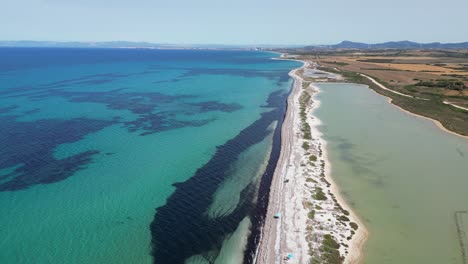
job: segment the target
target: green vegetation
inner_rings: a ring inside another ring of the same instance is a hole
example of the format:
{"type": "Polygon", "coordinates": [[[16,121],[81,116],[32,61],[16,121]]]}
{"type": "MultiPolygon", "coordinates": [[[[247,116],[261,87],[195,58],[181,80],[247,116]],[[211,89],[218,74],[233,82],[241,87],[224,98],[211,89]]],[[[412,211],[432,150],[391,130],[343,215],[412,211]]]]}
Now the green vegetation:
{"type": "Polygon", "coordinates": [[[326,247],[334,248],[338,249],[339,248],[339,244],[335,241],[331,235],[327,234],[325,235],[324,236],[323,245],[328,246],[326,247]]]}
{"type": "Polygon", "coordinates": [[[311,210],[308,214],[309,219],[314,219],[315,215],[315,210],[311,210]]]}
{"type": "Polygon", "coordinates": [[[410,71],[408,70],[404,70],[392,68],[364,68],[366,69],[362,68],[360,69],[365,70],[369,70],[384,71],[410,71]]]}
{"type": "Polygon", "coordinates": [[[317,187],[316,189],[316,193],[312,195],[312,198],[316,200],[327,200],[327,198],[325,194],[322,189],[323,188],[317,187]]]}
{"type": "Polygon", "coordinates": [[[321,264],[321,263],[318,259],[314,258],[312,258],[310,262],[310,264],[321,264]]]}
{"type": "Polygon", "coordinates": [[[339,250],[340,246],[331,235],[327,234],[323,236],[322,246],[320,247],[321,255],[319,261],[321,262],[317,262],[315,263],[330,264],[338,264],[343,263],[344,259],[340,254],[339,250]]]}
{"type": "Polygon", "coordinates": [[[358,229],[358,225],[356,223],[352,222],[349,223],[349,224],[352,229],[357,230],[358,229]]]}
{"type": "Polygon", "coordinates": [[[317,181],[312,178],[308,178],[307,177],[306,182],[310,182],[317,183],[317,181]]]}
{"type": "Polygon", "coordinates": [[[414,85],[416,86],[433,87],[442,88],[446,88],[452,90],[456,90],[461,91],[467,88],[462,81],[455,80],[451,79],[440,79],[442,80],[432,81],[419,81],[419,82],[414,85]]]}
{"type": "Polygon", "coordinates": [[[346,216],[344,215],[340,216],[338,219],[339,221],[343,221],[347,222],[351,220],[346,216]]]}
{"type": "Polygon", "coordinates": [[[310,161],[313,162],[317,161],[317,157],[314,155],[310,155],[309,158],[310,161]]]}
{"type": "Polygon", "coordinates": [[[309,124],[306,122],[305,121],[302,125],[303,138],[306,139],[310,139],[308,140],[312,139],[311,133],[311,129],[309,124]]]}
{"type": "Polygon", "coordinates": [[[311,202],[307,201],[306,201],[304,202],[303,203],[304,207],[310,209],[314,208],[313,207],[313,204],[311,202]]]}
{"type": "Polygon", "coordinates": [[[391,63],[395,60],[391,59],[365,59],[361,60],[358,60],[356,61],[363,62],[380,63],[391,63]]]}
{"type": "Polygon", "coordinates": [[[304,150],[308,150],[310,147],[309,143],[306,141],[304,141],[302,145],[302,146],[304,150]]]}
{"type": "Polygon", "coordinates": [[[468,81],[468,77],[467,75],[453,74],[441,74],[441,76],[444,76],[457,78],[462,79],[466,81],[468,81]]]}
{"type": "Polygon", "coordinates": [[[440,50],[437,52],[439,52],[438,54],[434,54],[433,56],[438,57],[443,57],[460,58],[468,58],[468,52],[459,52],[444,50],[440,50]]]}
{"type": "Polygon", "coordinates": [[[339,250],[340,246],[332,236],[328,234],[325,234],[322,241],[322,244],[319,248],[319,252],[310,252],[312,258],[309,264],[339,264],[343,263],[344,259],[340,254],[339,250]]]}
{"type": "Polygon", "coordinates": [[[344,62],[330,61],[323,61],[324,63],[333,64],[341,66],[346,66],[350,64],[344,62]]]}
{"type": "Polygon", "coordinates": [[[409,91],[414,93],[419,92],[417,91],[419,90],[415,89],[415,85],[405,85],[404,88],[405,89],[409,91]]]}
{"type": "Polygon", "coordinates": [[[311,101],[311,97],[309,93],[305,91],[303,91],[299,99],[300,105],[300,110],[301,126],[301,130],[303,134],[303,138],[306,139],[312,139],[311,132],[311,128],[309,124],[307,122],[307,107],[311,101]]]}

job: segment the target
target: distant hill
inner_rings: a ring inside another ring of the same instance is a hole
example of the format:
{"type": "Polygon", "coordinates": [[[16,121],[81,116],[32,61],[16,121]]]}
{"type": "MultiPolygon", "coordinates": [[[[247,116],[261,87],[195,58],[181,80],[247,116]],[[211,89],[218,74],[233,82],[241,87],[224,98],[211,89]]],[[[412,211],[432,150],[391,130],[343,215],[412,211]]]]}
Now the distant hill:
{"type": "Polygon", "coordinates": [[[437,42],[429,43],[420,43],[408,41],[396,41],[374,44],[346,41],[333,45],[312,45],[308,46],[302,45],[234,45],[212,44],[188,44],[184,45],[178,44],[168,44],[144,42],[118,41],[96,42],[84,42],[72,41],[68,42],[42,41],[20,40],[22,41],[0,41],[0,47],[45,47],[68,48],[144,48],[167,49],[183,49],[187,48],[192,49],[264,49],[303,49],[307,50],[312,49],[420,49],[468,49],[468,42],[458,43],[441,43],[437,42]]]}
{"type": "Polygon", "coordinates": [[[346,41],[342,41],[341,43],[333,45],[324,45],[308,46],[304,48],[309,49],[421,49],[419,48],[428,49],[464,49],[468,48],[468,42],[456,43],[441,43],[437,42],[429,43],[420,43],[408,41],[396,41],[374,44],[361,43],[357,42],[346,41]]]}

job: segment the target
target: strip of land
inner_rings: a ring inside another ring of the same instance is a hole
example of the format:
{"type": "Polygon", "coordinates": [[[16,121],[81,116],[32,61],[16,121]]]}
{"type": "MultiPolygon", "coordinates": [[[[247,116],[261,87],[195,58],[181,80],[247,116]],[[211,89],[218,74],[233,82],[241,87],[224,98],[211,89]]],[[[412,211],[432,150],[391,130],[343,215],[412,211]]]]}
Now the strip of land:
{"type": "Polygon", "coordinates": [[[361,248],[367,236],[367,232],[361,222],[349,208],[339,194],[339,190],[330,177],[330,164],[327,159],[326,144],[316,127],[321,122],[313,115],[313,110],[319,106],[319,102],[314,96],[320,91],[312,83],[304,81],[303,71],[309,68],[307,61],[302,68],[294,70],[289,74],[294,78],[293,90],[288,98],[288,106],[282,129],[282,146],[280,155],[271,185],[268,210],[255,260],[258,263],[311,263],[315,264],[358,263],[362,257],[361,248]]]}
{"type": "Polygon", "coordinates": [[[331,177],[331,167],[327,157],[326,144],[316,127],[320,122],[312,113],[321,104],[315,97],[319,90],[315,82],[348,82],[364,84],[376,92],[387,97],[391,103],[407,113],[432,120],[438,127],[447,132],[464,137],[468,136],[468,52],[460,51],[451,52],[441,51],[373,51],[370,55],[357,51],[299,52],[287,50],[289,54],[286,58],[304,61],[304,66],[289,73],[294,79],[294,87],[288,99],[288,107],[282,130],[282,149],[271,187],[269,206],[255,263],[335,263],[361,263],[363,254],[361,248],[368,235],[364,225],[345,203],[331,177]]]}

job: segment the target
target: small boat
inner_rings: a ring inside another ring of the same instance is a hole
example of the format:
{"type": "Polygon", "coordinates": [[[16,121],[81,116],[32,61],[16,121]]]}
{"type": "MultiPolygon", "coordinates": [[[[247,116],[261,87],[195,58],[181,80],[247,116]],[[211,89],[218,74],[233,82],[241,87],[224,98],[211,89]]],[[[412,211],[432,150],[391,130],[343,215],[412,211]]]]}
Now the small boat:
{"type": "Polygon", "coordinates": [[[278,218],[277,219],[281,218],[281,213],[276,213],[274,216],[274,218],[278,218]]]}

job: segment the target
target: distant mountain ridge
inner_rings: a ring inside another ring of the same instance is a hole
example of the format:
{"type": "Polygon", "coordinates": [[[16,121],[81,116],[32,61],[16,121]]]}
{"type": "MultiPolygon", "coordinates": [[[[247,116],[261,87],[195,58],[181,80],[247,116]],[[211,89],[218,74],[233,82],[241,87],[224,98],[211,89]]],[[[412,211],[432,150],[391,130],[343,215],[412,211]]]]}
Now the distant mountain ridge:
{"type": "Polygon", "coordinates": [[[468,42],[456,43],[442,43],[438,42],[428,43],[420,43],[409,41],[395,41],[373,44],[362,43],[358,42],[346,41],[342,41],[341,43],[333,45],[317,45],[304,47],[307,49],[315,49],[319,48],[324,49],[420,49],[463,49],[468,48],[468,42]]]}
{"type": "Polygon", "coordinates": [[[85,42],[75,41],[62,42],[54,41],[43,41],[21,40],[19,41],[0,41],[0,47],[45,47],[68,48],[144,48],[167,49],[189,48],[214,49],[258,49],[292,48],[311,49],[420,49],[468,49],[468,42],[456,43],[442,43],[438,42],[428,43],[420,43],[409,41],[394,41],[374,44],[346,41],[333,45],[265,45],[234,45],[212,44],[179,44],[157,43],[144,42],[122,41],[85,42]]]}

